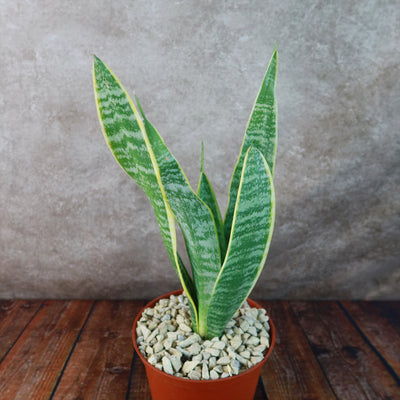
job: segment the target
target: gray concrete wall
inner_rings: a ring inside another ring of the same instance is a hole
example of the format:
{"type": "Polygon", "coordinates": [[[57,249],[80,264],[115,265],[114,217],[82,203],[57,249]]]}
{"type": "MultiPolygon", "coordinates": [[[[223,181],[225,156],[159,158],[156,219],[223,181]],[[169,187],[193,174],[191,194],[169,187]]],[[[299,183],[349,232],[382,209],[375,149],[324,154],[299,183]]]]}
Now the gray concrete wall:
{"type": "Polygon", "coordinates": [[[195,186],[198,180],[201,143],[204,139],[207,171],[223,210],[226,206],[228,186],[246,123],[275,42],[280,54],[278,87],[279,115],[279,139],[276,174],[277,210],[276,228],[267,264],[253,295],[268,298],[399,298],[400,218],[400,117],[400,13],[398,1],[292,1],[245,0],[231,1],[94,0],[69,2],[59,0],[15,1],[0,0],[0,79],[0,297],[80,297],[113,298],[149,297],[179,286],[164,248],[152,210],[144,194],[117,165],[104,142],[97,119],[92,86],[92,53],[98,55],[112,68],[132,94],[135,89],[149,117],[157,127],[195,186]]]}

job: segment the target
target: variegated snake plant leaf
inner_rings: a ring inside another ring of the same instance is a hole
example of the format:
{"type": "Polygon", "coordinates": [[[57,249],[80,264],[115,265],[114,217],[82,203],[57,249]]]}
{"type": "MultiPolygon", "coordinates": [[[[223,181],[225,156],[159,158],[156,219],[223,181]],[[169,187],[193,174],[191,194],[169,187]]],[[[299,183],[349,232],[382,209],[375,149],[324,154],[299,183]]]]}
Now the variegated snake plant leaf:
{"type": "Polygon", "coordinates": [[[155,128],[146,117],[137,98],[135,105],[116,76],[98,57],[94,57],[93,77],[96,103],[100,122],[106,141],[119,164],[137,183],[147,195],[153,207],[165,246],[189,300],[193,329],[203,337],[210,338],[221,335],[223,329],[253,289],[265,263],[273,230],[275,214],[275,200],[272,176],[274,168],[277,138],[277,110],[275,92],[278,56],[275,49],[251,114],[238,160],[233,173],[229,190],[229,200],[224,222],[212,186],[204,171],[204,153],[202,145],[201,171],[197,193],[193,191],[182,169],[155,128]],[[184,238],[192,272],[192,277],[178,255],[175,222],[179,225],[184,238]]]}

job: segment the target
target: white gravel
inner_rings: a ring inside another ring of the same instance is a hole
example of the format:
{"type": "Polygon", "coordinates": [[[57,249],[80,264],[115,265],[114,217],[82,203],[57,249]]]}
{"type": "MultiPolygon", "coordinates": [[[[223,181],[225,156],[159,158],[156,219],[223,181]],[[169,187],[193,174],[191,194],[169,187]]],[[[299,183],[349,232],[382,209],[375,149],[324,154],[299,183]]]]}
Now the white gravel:
{"type": "Polygon", "coordinates": [[[177,296],[172,295],[169,299],[162,299],[152,308],[145,309],[136,327],[137,341],[139,349],[148,362],[157,368],[169,374],[190,379],[199,380],[217,379],[232,376],[244,371],[263,360],[265,353],[269,347],[270,339],[269,317],[264,309],[251,308],[246,301],[227,325],[221,337],[208,340],[204,340],[191,329],[190,309],[185,294],[177,296]]]}

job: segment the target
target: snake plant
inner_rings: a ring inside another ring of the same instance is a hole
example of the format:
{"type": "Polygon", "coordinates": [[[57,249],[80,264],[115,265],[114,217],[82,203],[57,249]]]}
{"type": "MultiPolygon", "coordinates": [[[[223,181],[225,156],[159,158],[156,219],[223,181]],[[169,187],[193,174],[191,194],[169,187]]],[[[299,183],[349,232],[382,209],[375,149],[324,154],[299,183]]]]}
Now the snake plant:
{"type": "Polygon", "coordinates": [[[226,214],[223,220],[212,186],[204,171],[204,154],[202,146],[201,172],[197,192],[192,189],[182,169],[155,128],[146,117],[136,96],[136,106],[116,76],[100,59],[94,56],[93,78],[98,116],[107,143],[119,164],[137,183],[147,195],[153,207],[167,251],[189,301],[193,329],[204,338],[220,336],[225,326],[248,296],[260,275],[266,259],[271,239],[275,216],[275,201],[272,175],[274,170],[277,140],[277,108],[275,94],[278,56],[275,49],[253,108],[245,133],[239,157],[233,173],[229,189],[229,199],[226,214]],[[191,275],[177,251],[176,221],[182,231],[191,268],[191,275]]]}

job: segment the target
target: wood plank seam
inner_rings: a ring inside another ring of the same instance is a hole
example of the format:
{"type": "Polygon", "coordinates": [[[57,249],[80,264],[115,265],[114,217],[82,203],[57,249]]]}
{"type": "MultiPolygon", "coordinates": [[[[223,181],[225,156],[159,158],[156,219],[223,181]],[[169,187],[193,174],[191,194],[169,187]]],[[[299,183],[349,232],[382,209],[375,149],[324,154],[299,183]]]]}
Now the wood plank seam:
{"type": "Polygon", "coordinates": [[[132,383],[133,374],[134,366],[134,362],[137,355],[135,351],[133,351],[132,359],[130,369],[129,379],[128,381],[127,390],[125,398],[125,400],[129,400],[132,383]]]}
{"type": "Polygon", "coordinates": [[[37,314],[42,308],[45,302],[46,301],[42,301],[42,302],[36,311],[29,320],[23,328],[19,334],[10,346],[6,353],[4,355],[0,360],[0,364],[2,363],[12,349],[19,339],[23,334],[29,325],[35,317],[37,314]]]}
{"type": "MultiPolygon", "coordinates": [[[[130,373],[127,388],[126,397],[125,395],[125,400],[129,400],[132,384],[133,373],[134,371],[134,366],[135,358],[138,357],[135,350],[133,350],[132,361],[131,359],[130,373]]],[[[143,301],[142,303],[142,307],[143,307],[149,302],[147,301],[143,301]]],[[[132,347],[133,349],[133,345],[132,343],[132,347]]]]}
{"type": "Polygon", "coordinates": [[[337,302],[337,303],[344,313],[349,320],[355,328],[364,341],[365,341],[372,350],[378,357],[382,363],[394,379],[399,386],[400,386],[400,378],[391,366],[382,355],[371,342],[361,329],[357,323],[353,318],[351,315],[340,301],[337,302]]]}
{"type": "MultiPolygon", "coordinates": [[[[133,366],[135,362],[136,357],[138,357],[135,350],[133,352],[131,364],[131,369],[129,373],[129,377],[128,386],[126,390],[126,393],[125,400],[129,400],[129,399],[131,392],[132,384],[133,372],[134,368],[133,366]]],[[[132,346],[133,348],[133,345],[132,346]]]]}
{"type": "Polygon", "coordinates": [[[327,375],[325,370],[322,365],[315,351],[315,349],[313,345],[310,341],[308,336],[302,325],[298,319],[296,313],[293,309],[292,306],[291,301],[289,301],[290,310],[291,310],[293,317],[298,323],[304,335],[313,354],[315,359],[318,364],[323,375],[328,385],[336,399],[340,400],[331,383],[327,375]]]}
{"type": "Polygon", "coordinates": [[[268,396],[267,396],[263,381],[262,380],[261,375],[258,382],[258,387],[259,385],[262,391],[262,393],[265,399],[268,400],[268,396]]]}
{"type": "Polygon", "coordinates": [[[79,340],[84,329],[91,315],[97,301],[93,301],[93,303],[84,322],[79,331],[78,335],[77,335],[69,353],[58,377],[51,394],[49,400],[52,400],[55,394],[69,361],[75,349],[76,345],[79,340]]]}

